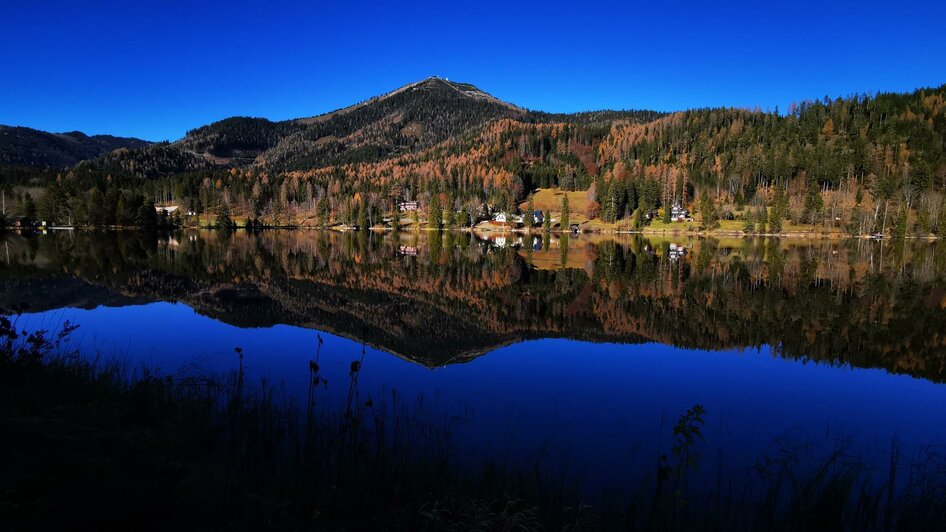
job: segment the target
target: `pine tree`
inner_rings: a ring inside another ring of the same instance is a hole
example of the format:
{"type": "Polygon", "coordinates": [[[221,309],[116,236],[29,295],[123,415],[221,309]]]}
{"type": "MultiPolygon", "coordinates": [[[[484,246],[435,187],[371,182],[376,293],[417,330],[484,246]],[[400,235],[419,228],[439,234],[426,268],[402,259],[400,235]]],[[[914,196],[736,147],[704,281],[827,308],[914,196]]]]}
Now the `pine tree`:
{"type": "Polygon", "coordinates": [[[784,186],[781,182],[776,188],[771,205],[769,220],[769,230],[773,233],[780,233],[782,230],[784,217],[786,213],[788,198],[784,186]]]}
{"type": "Polygon", "coordinates": [[[364,201],[359,201],[357,205],[357,211],[358,215],[357,220],[357,225],[360,231],[367,231],[369,228],[369,208],[364,201]]]}
{"type": "Polygon", "coordinates": [[[31,220],[35,220],[37,215],[50,224],[65,221],[69,209],[67,196],[64,192],[60,184],[57,183],[47,188],[37,207],[33,202],[32,198],[28,193],[26,196],[26,211],[25,215],[31,220]]]}
{"type": "Polygon", "coordinates": [[[908,211],[907,207],[901,206],[898,213],[891,235],[894,240],[903,240],[906,236],[907,231],[908,211]]]}
{"type": "Polygon", "coordinates": [[[325,227],[329,224],[330,208],[327,195],[323,194],[318,200],[316,209],[317,215],[317,222],[320,227],[325,227]]]}
{"type": "Polygon", "coordinates": [[[719,227],[719,216],[714,201],[705,190],[700,194],[699,205],[701,214],[702,226],[706,229],[714,229],[719,227]]]}
{"type": "Polygon", "coordinates": [[[753,215],[748,211],[746,211],[743,216],[744,220],[743,231],[745,234],[749,234],[754,231],[756,226],[753,215]]]}
{"type": "Polygon", "coordinates": [[[440,232],[443,228],[443,215],[440,203],[440,199],[438,194],[433,194],[428,205],[428,224],[433,228],[440,232]]]}
{"type": "Polygon", "coordinates": [[[618,180],[613,180],[608,184],[603,186],[603,191],[599,194],[602,198],[601,209],[601,214],[602,220],[613,223],[622,218],[627,200],[627,192],[622,182],[618,180]]]}
{"type": "Polygon", "coordinates": [[[23,206],[22,210],[24,215],[28,220],[33,221],[36,219],[37,213],[37,208],[32,196],[27,193],[24,195],[23,206]]]}
{"type": "Polygon", "coordinates": [[[217,212],[215,222],[216,228],[224,230],[230,230],[235,226],[231,218],[231,213],[229,203],[223,201],[217,208],[217,212]]]}
{"type": "Polygon", "coordinates": [[[534,200],[531,194],[528,199],[526,211],[523,216],[523,221],[526,228],[531,230],[534,225],[534,200]]]}
{"type": "Polygon", "coordinates": [[[446,219],[445,226],[450,229],[456,229],[456,214],[453,206],[454,204],[452,196],[448,198],[448,202],[444,207],[444,214],[446,219]]]}
{"type": "Polygon", "coordinates": [[[819,185],[816,180],[809,180],[804,199],[804,210],[802,218],[806,222],[813,225],[817,224],[823,211],[824,204],[819,185]]]}
{"type": "Polygon", "coordinates": [[[87,220],[90,225],[95,226],[101,226],[105,224],[106,220],[106,210],[105,197],[98,188],[93,188],[86,197],[86,204],[87,220]]]}
{"type": "Polygon", "coordinates": [[[562,199],[561,206],[560,229],[564,231],[568,231],[570,227],[570,217],[569,202],[567,193],[564,193],[562,199]]]}
{"type": "Polygon", "coordinates": [[[551,220],[550,211],[546,210],[543,214],[543,231],[547,236],[551,229],[551,220]]]}
{"type": "Polygon", "coordinates": [[[126,198],[124,193],[119,193],[116,204],[115,210],[114,223],[118,225],[129,225],[129,217],[126,198]]]}
{"type": "Polygon", "coordinates": [[[135,225],[142,228],[152,228],[156,227],[158,222],[156,209],[153,203],[154,202],[146,201],[141,197],[141,202],[137,209],[135,220],[135,225]]]}

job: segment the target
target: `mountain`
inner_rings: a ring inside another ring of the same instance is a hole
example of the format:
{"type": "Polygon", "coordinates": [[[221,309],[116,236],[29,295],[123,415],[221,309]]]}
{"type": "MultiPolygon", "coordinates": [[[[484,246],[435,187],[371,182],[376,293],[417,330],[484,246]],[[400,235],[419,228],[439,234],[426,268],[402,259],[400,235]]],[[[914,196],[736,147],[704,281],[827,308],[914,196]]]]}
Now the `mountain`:
{"type": "Polygon", "coordinates": [[[146,148],[150,143],[144,140],[103,135],[89,136],[78,131],[63,133],[50,133],[25,127],[0,126],[0,166],[69,167],[81,161],[95,158],[119,148],[146,148]]]}
{"type": "MultiPolygon", "coordinates": [[[[218,162],[242,164],[252,163],[275,170],[304,170],[331,165],[376,162],[409,153],[415,153],[443,142],[480,129],[488,123],[503,118],[526,122],[559,122],[606,123],[638,116],[642,112],[608,111],[566,115],[530,111],[499,99],[471,84],[431,77],[359,103],[321,115],[274,123],[264,118],[234,117],[189,131],[176,145],[218,162]]],[[[643,112],[645,120],[657,119],[661,113],[643,112]]]]}
{"type": "Polygon", "coordinates": [[[240,116],[228,118],[188,131],[184,138],[174,143],[156,144],[139,149],[113,152],[79,166],[78,173],[86,175],[90,173],[137,179],[148,179],[226,167],[253,168],[273,172],[301,171],[345,165],[378,163],[405,155],[421,155],[427,150],[442,143],[482,131],[486,125],[505,118],[517,123],[544,124],[570,122],[586,125],[610,126],[615,121],[644,122],[658,118],[664,114],[650,111],[601,111],[570,114],[554,114],[527,110],[497,98],[471,84],[454,82],[435,77],[431,77],[359,103],[321,115],[284,121],[272,121],[265,118],[240,116]]]}
{"type": "Polygon", "coordinates": [[[224,164],[233,162],[246,164],[251,163],[262,153],[274,147],[284,138],[300,130],[299,126],[291,122],[273,122],[264,118],[242,117],[231,117],[190,131],[175,145],[187,151],[199,154],[210,160],[224,164]]]}
{"type": "Polygon", "coordinates": [[[524,118],[529,112],[502,101],[470,84],[458,83],[432,77],[357,104],[322,115],[274,123],[264,118],[234,117],[189,131],[177,145],[186,150],[201,154],[219,162],[245,164],[255,162],[263,166],[285,169],[299,169],[349,162],[372,162],[425,148],[477,128],[490,121],[501,117],[524,118]]]}

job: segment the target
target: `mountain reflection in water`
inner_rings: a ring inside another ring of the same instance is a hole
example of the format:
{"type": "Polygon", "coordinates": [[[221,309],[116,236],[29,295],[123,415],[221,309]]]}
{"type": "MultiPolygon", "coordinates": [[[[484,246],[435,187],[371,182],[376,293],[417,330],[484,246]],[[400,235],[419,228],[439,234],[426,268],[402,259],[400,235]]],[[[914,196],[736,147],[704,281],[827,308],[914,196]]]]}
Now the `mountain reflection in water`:
{"type": "Polygon", "coordinates": [[[503,346],[530,339],[553,338],[632,344],[652,341],[683,348],[715,350],[769,347],[780,357],[887,370],[942,383],[946,369],[946,247],[921,240],[902,243],[842,240],[644,238],[638,237],[507,235],[487,239],[464,233],[373,234],[312,231],[268,231],[256,234],[188,231],[156,235],[128,232],[76,232],[31,236],[5,234],[0,255],[0,308],[31,313],[67,307],[119,306],[158,301],[180,302],[215,320],[240,327],[262,327],[284,324],[332,332],[431,368],[466,361],[503,346]]]}

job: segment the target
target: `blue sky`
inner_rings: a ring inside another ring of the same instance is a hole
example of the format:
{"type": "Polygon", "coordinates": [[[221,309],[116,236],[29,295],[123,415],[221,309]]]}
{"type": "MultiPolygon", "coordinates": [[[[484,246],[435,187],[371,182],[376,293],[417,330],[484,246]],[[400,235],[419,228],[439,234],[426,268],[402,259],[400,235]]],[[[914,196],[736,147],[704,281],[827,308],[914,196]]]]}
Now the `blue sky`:
{"type": "Polygon", "coordinates": [[[940,0],[884,2],[578,2],[379,2],[229,2],[4,0],[0,6],[0,124],[30,126],[38,129],[136,136],[150,140],[176,139],[192,128],[236,114],[277,119],[308,116],[332,110],[431,75],[475,84],[498,97],[528,108],[559,112],[607,108],[644,108],[670,110],[710,106],[786,108],[791,101],[874,91],[904,91],[946,83],[946,3],[940,0]]]}

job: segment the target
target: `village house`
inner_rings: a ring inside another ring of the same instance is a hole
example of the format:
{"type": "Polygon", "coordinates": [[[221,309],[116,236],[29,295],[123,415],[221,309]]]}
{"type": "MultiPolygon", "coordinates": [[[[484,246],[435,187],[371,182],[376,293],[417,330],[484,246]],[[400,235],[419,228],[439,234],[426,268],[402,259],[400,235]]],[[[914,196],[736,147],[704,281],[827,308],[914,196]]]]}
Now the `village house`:
{"type": "Polygon", "coordinates": [[[689,220],[690,214],[688,210],[683,207],[681,203],[675,203],[671,208],[671,221],[682,221],[689,220]]]}
{"type": "Polygon", "coordinates": [[[171,205],[166,206],[157,206],[155,207],[157,215],[170,216],[176,212],[179,208],[179,206],[171,205]]]}
{"type": "Polygon", "coordinates": [[[406,201],[398,204],[398,208],[400,212],[418,211],[418,201],[406,201]]]}

